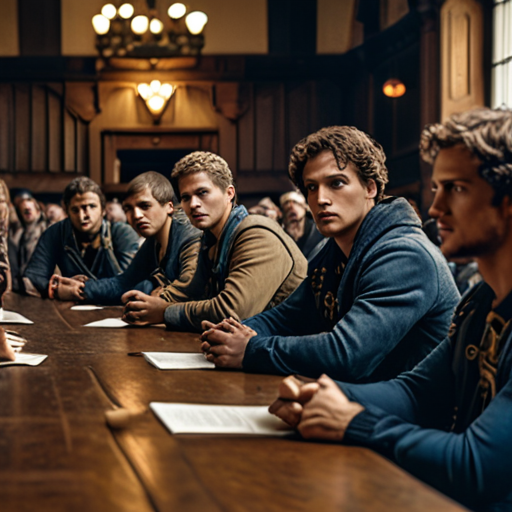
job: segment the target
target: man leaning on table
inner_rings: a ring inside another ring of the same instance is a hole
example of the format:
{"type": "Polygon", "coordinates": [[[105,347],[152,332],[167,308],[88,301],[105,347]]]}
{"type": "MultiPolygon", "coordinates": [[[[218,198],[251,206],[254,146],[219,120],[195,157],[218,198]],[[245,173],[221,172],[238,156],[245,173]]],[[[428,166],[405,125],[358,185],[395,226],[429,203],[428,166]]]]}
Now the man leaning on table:
{"type": "Polygon", "coordinates": [[[61,300],[85,301],[96,304],[119,304],[124,293],[131,290],[138,290],[158,297],[163,287],[172,284],[174,288],[187,287],[195,271],[200,241],[201,231],[193,227],[184,213],[180,210],[175,211],[173,204],[174,190],[169,180],[157,172],[149,171],[134,178],[129,184],[126,198],[123,202],[123,208],[129,223],[140,236],[146,239],[129,266],[122,274],[109,278],[82,281],[70,278],[58,278],[58,295],[61,300]]]}
{"type": "Polygon", "coordinates": [[[291,377],[283,382],[280,389],[281,398],[272,405],[270,410],[298,429],[304,437],[358,443],[385,454],[411,473],[472,509],[495,512],[512,510],[512,146],[512,110],[477,109],[450,117],[445,123],[428,126],[423,133],[421,147],[423,159],[434,163],[432,183],[436,195],[429,214],[436,218],[442,241],[441,249],[447,257],[475,257],[484,280],[465,295],[457,309],[449,337],[412,371],[388,382],[364,385],[337,384],[324,375],[316,382],[305,384],[291,377]]]}
{"type": "Polygon", "coordinates": [[[294,373],[317,377],[324,372],[354,382],[378,381],[391,378],[412,367],[438,345],[446,335],[459,295],[444,257],[422,232],[420,219],[405,199],[384,197],[384,186],[388,180],[383,148],[369,136],[353,127],[333,126],[308,136],[297,144],[292,152],[289,170],[292,180],[305,194],[319,231],[330,240],[309,261],[308,277],[290,298],[275,308],[247,320],[244,325],[229,319],[219,325],[205,324],[202,347],[208,359],[220,367],[263,373],[289,374],[294,373]]]}
{"type": "Polygon", "coordinates": [[[122,298],[126,305],[123,319],[137,325],[151,324],[165,322],[168,328],[174,330],[196,331],[201,329],[201,321],[206,319],[217,323],[228,315],[241,320],[277,305],[293,292],[306,276],[307,262],[293,240],[271,219],[258,215],[248,215],[246,208],[235,204],[235,191],[232,174],[226,162],[218,155],[208,152],[197,151],[183,158],[174,167],[171,176],[177,185],[183,209],[194,226],[204,231],[196,271],[189,287],[177,290],[173,285],[164,288],[161,295],[165,300],[135,291],[126,293],[122,298]]]}

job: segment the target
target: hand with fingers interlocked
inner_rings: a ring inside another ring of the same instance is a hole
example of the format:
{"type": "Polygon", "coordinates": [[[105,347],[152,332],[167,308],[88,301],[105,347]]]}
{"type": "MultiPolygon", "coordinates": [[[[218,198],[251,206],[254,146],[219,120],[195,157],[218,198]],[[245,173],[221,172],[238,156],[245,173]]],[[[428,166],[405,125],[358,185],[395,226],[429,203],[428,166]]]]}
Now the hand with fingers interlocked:
{"type": "Polygon", "coordinates": [[[142,292],[136,290],[132,290],[124,293],[121,299],[125,306],[124,309],[122,319],[130,324],[140,326],[163,323],[165,310],[170,304],[159,297],[148,295],[142,292]]]}
{"type": "Polygon", "coordinates": [[[218,367],[222,368],[241,369],[246,346],[251,338],[257,335],[255,331],[249,327],[244,325],[230,317],[217,324],[207,321],[202,321],[202,327],[204,330],[200,338],[202,342],[201,348],[205,355],[207,360],[214,363],[218,367]]]}

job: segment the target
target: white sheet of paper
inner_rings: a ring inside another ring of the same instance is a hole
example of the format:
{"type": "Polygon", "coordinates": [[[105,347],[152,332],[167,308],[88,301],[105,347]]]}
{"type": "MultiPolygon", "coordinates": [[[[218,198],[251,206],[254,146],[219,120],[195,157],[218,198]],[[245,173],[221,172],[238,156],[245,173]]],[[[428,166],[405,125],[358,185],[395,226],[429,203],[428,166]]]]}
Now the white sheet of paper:
{"type": "Polygon", "coordinates": [[[22,315],[18,313],[4,310],[0,307],[0,323],[15,324],[25,324],[29,325],[34,323],[22,315]]]}
{"type": "Polygon", "coordinates": [[[20,352],[15,354],[16,357],[15,361],[4,361],[0,362],[0,367],[5,366],[22,365],[33,366],[37,366],[43,362],[48,356],[40,354],[33,354],[20,352]]]}
{"type": "Polygon", "coordinates": [[[214,363],[207,361],[202,353],[185,353],[163,352],[141,352],[146,360],[157,368],[161,370],[197,369],[210,369],[215,368],[214,363]]]}
{"type": "Polygon", "coordinates": [[[107,318],[102,320],[92,322],[85,325],[85,327],[94,327],[115,328],[121,328],[126,326],[130,324],[125,322],[120,318],[107,318]]]}
{"type": "Polygon", "coordinates": [[[98,310],[105,309],[101,306],[91,305],[75,305],[70,308],[71,310],[80,311],[87,311],[98,310]]]}
{"type": "Polygon", "coordinates": [[[202,434],[244,434],[281,436],[289,434],[293,431],[286,423],[268,412],[268,406],[242,406],[208,405],[151,402],[150,407],[171,433],[177,434],[181,433],[202,434]]]}

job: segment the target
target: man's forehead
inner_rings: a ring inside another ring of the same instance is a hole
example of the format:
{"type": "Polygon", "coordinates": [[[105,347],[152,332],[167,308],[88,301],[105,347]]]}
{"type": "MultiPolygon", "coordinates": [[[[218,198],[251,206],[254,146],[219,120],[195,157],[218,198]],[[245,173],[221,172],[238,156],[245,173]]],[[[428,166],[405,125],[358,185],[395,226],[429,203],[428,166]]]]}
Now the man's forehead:
{"type": "Polygon", "coordinates": [[[215,187],[219,188],[212,180],[208,173],[203,171],[184,175],[180,177],[178,182],[180,193],[186,192],[190,193],[201,188],[208,187],[215,187]]]}
{"type": "Polygon", "coordinates": [[[155,200],[155,199],[150,189],[146,187],[146,188],[125,198],[122,204],[125,205],[133,205],[141,202],[145,202],[155,200]]]}
{"type": "Polygon", "coordinates": [[[444,148],[440,150],[434,162],[432,180],[472,180],[480,177],[478,171],[482,162],[464,146],[458,145],[448,148],[444,148]]]}
{"type": "Polygon", "coordinates": [[[99,204],[101,202],[99,196],[95,192],[89,191],[82,194],[77,194],[71,198],[70,203],[75,205],[82,204],[88,204],[94,202],[99,204]]]}

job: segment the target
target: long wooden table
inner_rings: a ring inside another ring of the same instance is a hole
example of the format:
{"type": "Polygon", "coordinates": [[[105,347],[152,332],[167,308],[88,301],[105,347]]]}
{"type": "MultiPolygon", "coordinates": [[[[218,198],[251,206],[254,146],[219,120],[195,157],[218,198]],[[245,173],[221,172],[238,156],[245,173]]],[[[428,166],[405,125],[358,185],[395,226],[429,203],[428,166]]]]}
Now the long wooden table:
{"type": "Polygon", "coordinates": [[[205,511],[425,511],[440,510],[454,512],[464,509],[407,474],[388,461],[367,449],[292,439],[267,438],[244,436],[170,435],[148,408],[149,401],[167,401],[201,403],[268,405],[275,397],[280,377],[213,370],[159,371],[140,357],[129,357],[126,353],[141,351],[199,351],[198,335],[169,332],[160,327],[111,329],[84,328],[85,323],[107,317],[120,316],[120,308],[108,308],[99,311],[79,312],[70,310],[70,304],[9,294],[4,299],[4,308],[22,313],[34,321],[34,325],[8,327],[22,333],[29,341],[24,351],[50,355],[39,367],[0,367],[0,512],[115,511],[205,511]],[[105,411],[125,406],[137,415],[125,429],[112,429],[105,423],[105,411]]]}

